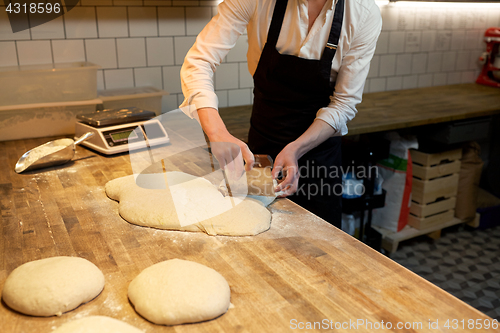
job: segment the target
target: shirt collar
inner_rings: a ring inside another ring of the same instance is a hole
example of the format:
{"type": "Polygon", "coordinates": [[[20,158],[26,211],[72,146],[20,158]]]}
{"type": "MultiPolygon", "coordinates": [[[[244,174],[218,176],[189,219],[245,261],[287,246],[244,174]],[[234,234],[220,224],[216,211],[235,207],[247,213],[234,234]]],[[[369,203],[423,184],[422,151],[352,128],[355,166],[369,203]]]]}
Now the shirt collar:
{"type": "MultiPolygon", "coordinates": [[[[329,10],[333,10],[334,6],[338,1],[339,0],[327,0],[327,4],[329,7],[329,10]],[[329,3],[330,3],[329,6],[328,3],[329,3]]],[[[307,4],[308,2],[308,0],[299,0],[297,1],[301,4],[307,4]]]]}

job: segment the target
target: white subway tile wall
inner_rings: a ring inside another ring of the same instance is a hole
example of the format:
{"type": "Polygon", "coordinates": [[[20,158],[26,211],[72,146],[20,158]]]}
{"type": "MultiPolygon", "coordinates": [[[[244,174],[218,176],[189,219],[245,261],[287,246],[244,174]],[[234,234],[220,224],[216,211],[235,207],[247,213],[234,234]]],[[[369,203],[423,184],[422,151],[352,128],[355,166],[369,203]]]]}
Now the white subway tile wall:
{"type": "MultiPolygon", "coordinates": [[[[217,13],[217,0],[81,0],[77,6],[60,18],[24,31],[13,33],[4,6],[0,6],[0,66],[7,66],[80,61],[90,61],[102,67],[98,72],[98,89],[108,89],[149,85],[166,90],[171,94],[163,98],[163,112],[176,109],[183,99],[179,74],[185,55],[206,23],[217,13]]],[[[452,84],[474,82],[480,70],[478,59],[485,48],[483,37],[485,29],[492,26],[500,26],[500,7],[452,7],[382,4],[383,29],[364,89],[364,93],[452,84]]],[[[244,34],[216,71],[215,80],[216,93],[221,107],[251,104],[253,81],[248,71],[246,59],[247,38],[244,34]]]]}
{"type": "Polygon", "coordinates": [[[370,80],[370,91],[373,92],[380,92],[385,91],[387,90],[386,85],[387,78],[375,78],[370,80]]]}
{"type": "Polygon", "coordinates": [[[116,6],[114,7],[96,7],[97,16],[98,34],[99,37],[109,38],[110,37],[129,37],[129,23],[127,15],[127,7],[122,7],[116,6]]]}
{"type": "Polygon", "coordinates": [[[128,16],[130,32],[131,37],[158,36],[158,32],[157,11],[155,7],[129,7],[127,13],[128,11],[128,16]]]}
{"type": "Polygon", "coordinates": [[[84,41],[80,39],[67,39],[65,40],[52,40],[52,49],[54,61],[56,63],[74,62],[78,62],[85,61],[85,52],[84,41]]]}
{"type": "Polygon", "coordinates": [[[379,76],[385,77],[388,76],[392,76],[396,74],[396,61],[397,55],[393,54],[389,54],[385,55],[381,55],[380,57],[380,61],[379,76]]]}
{"type": "Polygon", "coordinates": [[[162,71],[161,67],[145,67],[141,68],[135,68],[134,70],[135,86],[152,86],[159,89],[163,89],[163,84],[162,71]]]}
{"type": "Polygon", "coordinates": [[[0,42],[0,63],[4,66],[17,66],[18,64],[17,54],[16,49],[16,43],[12,41],[9,41],[5,42],[0,42]]]}
{"type": "Polygon", "coordinates": [[[367,77],[369,78],[378,77],[380,61],[380,56],[378,55],[374,55],[370,64],[369,72],[367,77]]]}
{"type": "Polygon", "coordinates": [[[181,87],[180,76],[180,72],[181,66],[165,66],[162,68],[163,76],[163,89],[171,94],[182,94],[181,87]]]}
{"type": "Polygon", "coordinates": [[[118,68],[141,67],[146,67],[146,55],[145,38],[120,38],[116,40],[117,44],[118,64],[118,68]]]}
{"type": "Polygon", "coordinates": [[[212,14],[211,8],[201,7],[186,7],[186,29],[187,35],[198,35],[202,30],[206,24],[211,20],[212,14]]]}
{"type": "Polygon", "coordinates": [[[236,89],[232,90],[228,90],[228,106],[248,105],[252,103],[252,89],[236,89]]]}
{"type": "Polygon", "coordinates": [[[174,38],[174,61],[176,65],[182,65],[184,60],[184,58],[188,51],[192,46],[195,42],[196,36],[192,36],[180,37],[180,36],[174,38]]]}
{"type": "Polygon", "coordinates": [[[66,38],[70,39],[77,38],[97,38],[96,9],[93,7],[75,7],[70,11],[65,13],[64,19],[66,38]]]}
{"type": "Polygon", "coordinates": [[[116,39],[85,39],[86,59],[87,61],[98,65],[104,69],[108,69],[117,68],[118,65],[116,49],[116,39]]]}
{"type": "Polygon", "coordinates": [[[406,54],[401,54],[397,55],[396,66],[396,75],[400,76],[404,75],[408,75],[411,74],[411,70],[412,54],[408,53],[406,54]]]}
{"type": "Polygon", "coordinates": [[[425,73],[427,66],[428,53],[416,53],[412,55],[411,72],[416,74],[420,74],[425,73]]]}
{"type": "MultiPolygon", "coordinates": [[[[30,30],[25,30],[15,33],[12,32],[11,26],[9,22],[8,14],[5,10],[6,6],[0,6],[0,41],[11,40],[27,40],[31,39],[31,34],[30,30]]],[[[23,16],[27,17],[27,15],[20,13],[20,20],[23,16]]]]}
{"type": "Polygon", "coordinates": [[[31,29],[31,33],[32,39],[44,40],[49,39],[64,39],[65,37],[63,18],[62,16],[48,22],[41,24],[41,22],[30,15],[29,20],[30,18],[30,23],[33,27],[31,29]]]}
{"type": "Polygon", "coordinates": [[[20,41],[16,42],[17,48],[19,65],[31,65],[52,63],[53,61],[51,46],[51,40],[29,40],[27,41],[20,41]]]}
{"type": "Polygon", "coordinates": [[[418,77],[417,75],[411,75],[409,76],[403,76],[403,84],[402,89],[412,89],[417,87],[417,83],[418,77]]]}
{"type": "Polygon", "coordinates": [[[217,99],[218,97],[218,102],[220,107],[227,107],[228,105],[228,91],[226,90],[222,90],[224,91],[216,91],[217,99]]]}
{"type": "Polygon", "coordinates": [[[153,66],[174,65],[174,37],[152,37],[150,38],[146,38],[146,42],[147,46],[146,50],[147,56],[147,66],[153,66]]]}
{"type": "Polygon", "coordinates": [[[115,89],[133,87],[134,85],[134,80],[133,69],[115,69],[111,70],[104,71],[104,82],[107,89],[115,89]]]}
{"type": "Polygon", "coordinates": [[[401,76],[396,76],[398,77],[389,77],[387,80],[386,90],[398,90],[402,89],[402,85],[403,81],[401,76]]]}
{"type": "Polygon", "coordinates": [[[253,78],[250,74],[248,70],[248,67],[246,62],[240,62],[239,65],[239,88],[253,88],[253,78]]]}
{"type": "Polygon", "coordinates": [[[99,90],[103,90],[105,89],[104,80],[104,71],[102,70],[98,70],[97,73],[97,89],[99,90]]]}
{"type": "MultiPolygon", "coordinates": [[[[186,35],[186,31],[185,8],[181,7],[157,7],[159,30],[159,36],[182,36],[186,35]]],[[[209,8],[206,8],[207,12],[209,11],[209,8]]]]}

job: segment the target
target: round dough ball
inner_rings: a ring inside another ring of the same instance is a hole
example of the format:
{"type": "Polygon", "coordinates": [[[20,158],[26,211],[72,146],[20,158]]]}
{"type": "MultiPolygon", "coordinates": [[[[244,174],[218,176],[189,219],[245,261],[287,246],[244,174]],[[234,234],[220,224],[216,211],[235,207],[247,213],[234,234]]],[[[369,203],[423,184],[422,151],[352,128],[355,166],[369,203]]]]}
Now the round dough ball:
{"type": "Polygon", "coordinates": [[[66,323],[55,330],[51,333],[93,333],[97,332],[102,333],[143,333],[143,331],[138,329],[137,328],[122,321],[112,318],[104,316],[89,316],[66,323]]]}
{"type": "Polygon", "coordinates": [[[28,262],[14,269],[5,282],[2,294],[3,299],[10,308],[22,313],[35,316],[47,316],[58,315],[76,308],[81,304],[89,301],[96,297],[102,290],[104,286],[104,275],[94,264],[85,259],[77,257],[52,257],[44,259],[28,262]]]}
{"type": "Polygon", "coordinates": [[[157,324],[172,325],[198,322],[213,319],[225,313],[230,306],[230,288],[224,277],[216,271],[199,263],[178,259],[174,259],[158,263],[145,269],[129,284],[128,297],[133,304],[137,312],[150,321],[157,324]]]}

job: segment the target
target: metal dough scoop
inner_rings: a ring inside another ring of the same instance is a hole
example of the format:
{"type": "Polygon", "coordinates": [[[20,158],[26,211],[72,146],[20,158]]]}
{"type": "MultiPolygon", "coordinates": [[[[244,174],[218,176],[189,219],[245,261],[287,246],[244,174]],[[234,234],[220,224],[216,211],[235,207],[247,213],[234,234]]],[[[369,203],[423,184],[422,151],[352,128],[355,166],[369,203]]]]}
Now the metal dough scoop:
{"type": "Polygon", "coordinates": [[[255,162],[252,170],[246,172],[246,182],[242,183],[233,182],[231,186],[226,185],[229,183],[227,177],[225,176],[217,189],[225,196],[241,195],[262,196],[276,197],[276,194],[274,191],[276,184],[272,177],[272,172],[271,172],[273,164],[272,158],[268,155],[254,154],[255,162]]]}
{"type": "Polygon", "coordinates": [[[89,131],[75,141],[71,139],[67,138],[51,141],[30,150],[23,154],[16,164],[15,169],[16,174],[28,170],[33,170],[67,163],[72,159],[75,153],[75,146],[94,135],[89,131]]]}

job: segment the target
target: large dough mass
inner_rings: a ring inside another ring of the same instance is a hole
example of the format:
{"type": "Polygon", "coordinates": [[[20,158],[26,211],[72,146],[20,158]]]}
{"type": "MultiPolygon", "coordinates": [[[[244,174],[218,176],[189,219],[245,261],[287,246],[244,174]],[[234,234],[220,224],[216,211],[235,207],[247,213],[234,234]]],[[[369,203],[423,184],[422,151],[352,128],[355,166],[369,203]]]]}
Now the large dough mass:
{"type": "Polygon", "coordinates": [[[14,269],[5,282],[2,294],[3,299],[10,308],[25,314],[36,316],[46,316],[59,315],[93,299],[101,292],[104,286],[104,277],[101,271],[92,263],[85,259],[77,257],[52,257],[44,259],[28,262],[14,269]]]}
{"type": "Polygon", "coordinates": [[[105,188],[108,196],[112,199],[119,201],[119,214],[127,221],[134,224],[162,229],[186,231],[200,231],[212,235],[230,235],[235,236],[256,235],[270,228],[271,214],[262,202],[248,197],[242,199],[238,198],[224,197],[210,182],[205,179],[179,172],[168,172],[164,174],[140,174],[137,181],[141,186],[137,185],[133,175],[112,180],[107,183],[105,188]],[[168,187],[164,185],[166,176],[168,187]]]}
{"type": "Polygon", "coordinates": [[[224,277],[215,270],[195,262],[177,259],[173,259],[158,263],[145,269],[129,284],[128,297],[133,304],[137,312],[147,319],[156,324],[173,325],[198,322],[213,319],[225,313],[230,306],[230,288],[224,277]]]}

